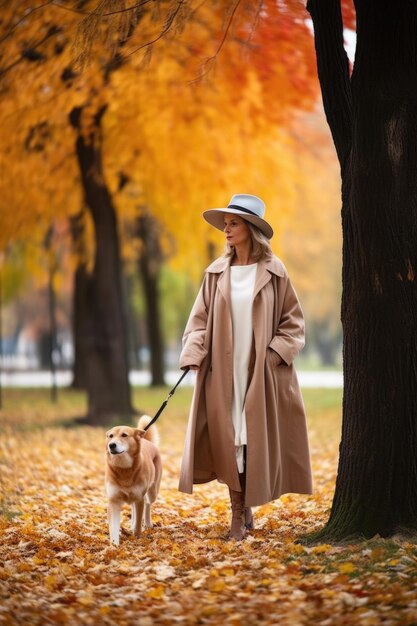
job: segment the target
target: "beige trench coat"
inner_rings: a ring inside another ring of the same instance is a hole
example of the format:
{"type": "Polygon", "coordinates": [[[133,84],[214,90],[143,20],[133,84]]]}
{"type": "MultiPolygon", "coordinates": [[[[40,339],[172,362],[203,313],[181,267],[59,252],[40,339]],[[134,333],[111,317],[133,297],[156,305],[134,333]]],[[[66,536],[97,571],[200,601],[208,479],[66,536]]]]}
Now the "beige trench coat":
{"type": "MultiPolygon", "coordinates": [[[[312,493],[312,482],[305,411],[293,361],[304,345],[304,323],[302,311],[284,265],[277,257],[258,263],[253,299],[253,341],[245,405],[247,427],[246,487],[245,502],[247,506],[257,506],[278,498],[285,493],[312,493]],[[278,366],[276,353],[280,355],[284,363],[278,366]]],[[[208,267],[185,329],[180,364],[181,368],[191,365],[199,365],[190,413],[178,490],[191,494],[193,485],[217,479],[236,491],[241,491],[236,462],[232,417],[233,377],[233,342],[230,288],[230,261],[221,256],[208,267]]]]}

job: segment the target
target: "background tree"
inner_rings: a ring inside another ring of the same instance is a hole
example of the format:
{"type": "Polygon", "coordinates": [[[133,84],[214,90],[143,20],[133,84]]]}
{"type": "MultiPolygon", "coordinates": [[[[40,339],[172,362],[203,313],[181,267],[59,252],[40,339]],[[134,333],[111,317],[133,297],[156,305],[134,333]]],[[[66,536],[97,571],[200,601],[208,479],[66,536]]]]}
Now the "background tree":
{"type": "Polygon", "coordinates": [[[47,14],[15,2],[2,12],[4,54],[2,60],[3,114],[10,124],[19,127],[18,137],[11,137],[4,147],[4,157],[9,160],[4,209],[16,208],[14,215],[22,221],[20,236],[25,236],[39,217],[35,229],[40,230],[50,219],[74,212],[74,206],[81,206],[81,189],[96,231],[95,264],[84,295],[88,302],[83,330],[83,341],[88,357],[88,366],[84,368],[89,405],[88,421],[94,423],[116,416],[122,417],[131,414],[127,356],[121,288],[121,272],[117,226],[111,198],[107,191],[101,165],[101,121],[105,108],[98,93],[103,80],[99,71],[75,84],[77,77],[71,68],[71,31],[75,34],[73,13],[66,21],[60,19],[62,13],[49,3],[47,14]],[[35,196],[17,192],[20,178],[26,180],[35,196]],[[32,65],[31,80],[25,81],[26,64],[32,65]],[[31,106],[27,105],[27,88],[32,95],[31,106]],[[56,175],[61,175],[63,185],[56,185],[56,175]],[[10,167],[10,155],[15,155],[14,168],[10,167]]]}
{"type": "Polygon", "coordinates": [[[105,106],[93,109],[93,120],[89,121],[87,128],[81,120],[86,111],[85,107],[74,108],[70,114],[70,120],[77,134],[76,148],[86,203],[91,213],[95,230],[95,256],[94,269],[87,283],[83,305],[85,312],[81,335],[83,340],[84,380],[89,400],[88,423],[104,423],[110,419],[129,417],[132,411],[130,396],[126,317],[125,304],[122,288],[122,272],[116,211],[106,184],[102,166],[102,136],[101,121],[105,111],[105,106]]]}
{"type": "Polygon", "coordinates": [[[146,310],[146,317],[148,333],[148,339],[151,347],[150,354],[151,382],[153,386],[164,384],[164,341],[163,341],[159,291],[161,270],[163,258],[158,235],[158,227],[153,217],[144,211],[137,220],[138,236],[142,243],[139,255],[139,269],[142,280],[143,288],[147,305],[146,310]]]}
{"type": "Polygon", "coordinates": [[[318,68],[325,110],[340,162],[342,179],[343,257],[343,284],[342,317],[344,336],[344,376],[343,427],[337,483],[330,519],[320,537],[340,539],[355,534],[388,536],[405,527],[415,529],[417,521],[417,392],[416,273],[417,129],[417,6],[414,2],[386,3],[364,0],[355,0],[357,19],[357,46],[352,77],[343,45],[343,27],[339,0],[309,0],[308,7],[314,23],[318,68]]]}
{"type": "Polygon", "coordinates": [[[70,228],[75,259],[74,277],[73,286],[73,302],[72,329],[74,348],[73,377],[72,386],[79,389],[85,389],[86,372],[87,362],[86,346],[83,339],[84,335],[84,327],[88,316],[86,295],[89,281],[88,260],[88,256],[85,227],[86,215],[86,211],[82,210],[77,214],[73,215],[69,219],[70,228]]]}
{"type": "MultiPolygon", "coordinates": [[[[66,156],[76,156],[85,203],[90,212],[95,232],[95,258],[91,274],[81,283],[77,274],[75,304],[81,307],[81,312],[75,312],[76,330],[82,335],[76,339],[77,356],[77,384],[80,384],[80,364],[84,359],[82,384],[86,386],[89,402],[88,421],[93,423],[107,421],[110,416],[122,418],[132,412],[128,371],[126,320],[121,277],[121,263],[116,212],[106,182],[102,166],[102,137],[101,126],[106,107],[104,86],[109,73],[117,67],[117,63],[107,64],[108,56],[103,52],[93,70],[79,77],[72,67],[71,47],[80,17],[77,3],[63,20],[62,7],[53,7],[51,3],[40,4],[34,20],[32,7],[26,7],[13,2],[3,14],[4,38],[13,44],[6,47],[3,62],[3,83],[9,100],[14,90],[19,93],[26,60],[36,65],[31,84],[36,105],[22,126],[28,128],[24,144],[27,150],[39,153],[51,167],[50,154],[53,141],[66,123],[75,130],[75,152],[62,138],[72,141],[66,132],[60,136],[66,156]],[[53,116],[49,110],[53,99],[55,107],[53,116]]],[[[6,110],[6,115],[16,116],[16,112],[6,110]]],[[[75,235],[80,235],[80,227],[72,231],[75,235]]],[[[68,207],[70,213],[75,209],[72,202],[68,207]]],[[[83,3],[83,10],[87,9],[88,3],[83,3]]],[[[49,184],[53,173],[49,170],[49,184]]],[[[124,40],[130,35],[126,30],[124,40]]],[[[18,214],[23,213],[20,205],[18,214]]]]}

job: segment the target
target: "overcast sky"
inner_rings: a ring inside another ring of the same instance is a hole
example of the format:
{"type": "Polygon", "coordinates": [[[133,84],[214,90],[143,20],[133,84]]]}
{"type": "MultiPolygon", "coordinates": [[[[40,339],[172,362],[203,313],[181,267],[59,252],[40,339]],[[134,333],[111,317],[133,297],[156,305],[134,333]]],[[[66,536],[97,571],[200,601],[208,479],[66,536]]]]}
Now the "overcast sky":
{"type": "Polygon", "coordinates": [[[351,62],[353,63],[354,59],[355,50],[356,44],[356,33],[353,31],[345,29],[344,33],[345,39],[345,45],[346,51],[351,62]]]}

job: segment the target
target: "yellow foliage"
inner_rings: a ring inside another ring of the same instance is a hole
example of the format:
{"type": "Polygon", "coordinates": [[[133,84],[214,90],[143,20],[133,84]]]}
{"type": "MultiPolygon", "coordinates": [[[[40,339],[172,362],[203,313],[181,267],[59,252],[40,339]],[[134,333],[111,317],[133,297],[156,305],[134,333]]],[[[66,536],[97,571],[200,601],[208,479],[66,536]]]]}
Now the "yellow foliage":
{"type": "MultiPolygon", "coordinates": [[[[150,71],[143,71],[142,54],[137,52],[142,43],[156,38],[162,23],[174,9],[161,7],[160,22],[153,10],[142,15],[138,26],[120,51],[124,59],[121,67],[107,75],[103,69],[110,52],[98,39],[93,44],[93,62],[81,74],[71,73],[72,45],[82,15],[51,5],[21,23],[5,48],[4,65],[12,64],[19,52],[21,42],[47,32],[52,23],[59,25],[60,32],[46,39],[40,50],[45,59],[38,63],[20,62],[4,76],[6,88],[0,98],[0,120],[3,126],[14,130],[0,149],[0,166],[7,169],[0,207],[2,230],[0,248],[12,239],[32,237],[35,229],[44,230],[53,218],[78,213],[83,202],[75,151],[75,137],[67,116],[76,107],[83,107],[83,133],[86,138],[99,107],[107,107],[104,120],[103,149],[106,182],[115,198],[120,216],[129,224],[145,206],[162,226],[161,239],[165,251],[178,265],[200,271],[207,259],[207,245],[211,241],[220,249],[222,242],[199,218],[203,209],[223,205],[236,190],[259,194],[266,200],[270,222],[279,231],[283,218],[295,210],[294,182],[299,175],[293,155],[293,141],[283,129],[296,108],[310,108],[317,94],[317,84],[313,77],[314,58],[311,33],[305,23],[306,15],[299,3],[288,2],[288,7],[267,0],[260,15],[248,5],[235,6],[232,25],[228,23],[232,2],[192,3],[176,22],[182,26],[177,37],[161,38],[153,48],[150,71]],[[128,184],[119,190],[120,173],[127,177],[128,184]]],[[[12,1],[4,23],[22,13],[31,3],[12,1]]],[[[129,245],[123,248],[129,258],[137,252],[129,245]]],[[[122,28],[120,14],[111,28],[122,28]]],[[[92,1],[83,5],[85,10],[96,6],[92,1]]]]}

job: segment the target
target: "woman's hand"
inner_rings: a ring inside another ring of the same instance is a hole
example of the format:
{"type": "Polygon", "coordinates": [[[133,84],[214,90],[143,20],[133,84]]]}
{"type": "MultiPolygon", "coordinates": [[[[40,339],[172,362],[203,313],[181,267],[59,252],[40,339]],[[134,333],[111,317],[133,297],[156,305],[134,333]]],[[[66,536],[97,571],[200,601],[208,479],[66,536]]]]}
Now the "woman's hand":
{"type": "Polygon", "coordinates": [[[190,365],[189,368],[190,370],[199,371],[200,371],[200,366],[194,365],[190,365]]]}

